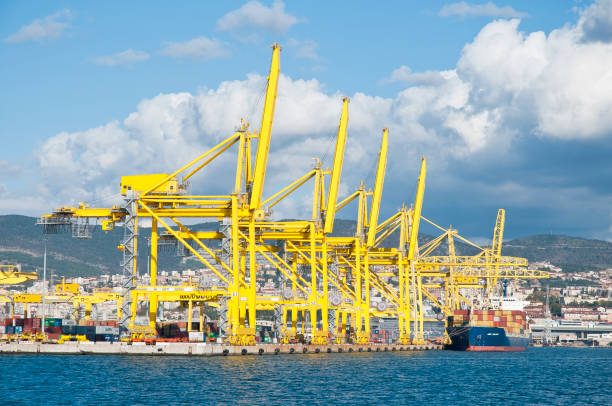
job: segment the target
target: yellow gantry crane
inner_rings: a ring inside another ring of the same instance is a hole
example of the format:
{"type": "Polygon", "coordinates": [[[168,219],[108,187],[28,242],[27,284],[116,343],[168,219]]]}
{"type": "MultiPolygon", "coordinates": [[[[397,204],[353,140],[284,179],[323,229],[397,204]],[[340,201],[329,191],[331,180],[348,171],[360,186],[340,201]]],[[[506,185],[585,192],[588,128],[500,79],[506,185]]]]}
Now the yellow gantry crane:
{"type": "Polygon", "coordinates": [[[37,273],[33,273],[21,272],[21,265],[10,265],[0,264],[0,285],[13,285],[23,283],[32,280],[37,280],[38,278],[37,273]]]}
{"type": "MultiPolygon", "coordinates": [[[[124,253],[123,265],[125,282],[124,317],[123,324],[131,331],[135,331],[135,307],[142,292],[146,290],[150,308],[150,322],[149,329],[153,330],[159,297],[167,296],[167,287],[157,286],[157,262],[159,238],[174,239],[216,274],[224,285],[223,289],[228,300],[229,342],[237,344],[254,344],[255,329],[256,275],[255,252],[255,221],[265,219],[265,213],[260,207],[268,156],[280,67],[280,46],[274,44],[260,132],[249,132],[249,123],[244,123],[233,135],[171,174],[123,176],[120,188],[126,200],[124,206],[111,208],[63,207],[40,219],[40,223],[48,233],[72,227],[73,235],[78,237],[88,234],[83,232],[89,224],[89,219],[101,220],[104,230],[112,229],[116,223],[123,222],[125,236],[119,247],[124,253]],[[187,181],[234,144],[238,144],[237,164],[234,189],[227,195],[187,195],[187,181]],[[152,226],[151,244],[150,286],[136,286],[138,241],[138,221],[141,217],[150,219],[152,226]],[[227,233],[215,232],[210,233],[194,232],[180,222],[181,218],[214,218],[228,224],[227,233]],[[228,243],[229,251],[224,259],[206,245],[202,240],[220,240],[228,243]],[[253,140],[258,140],[254,163],[251,153],[253,140]],[[249,252],[249,275],[243,264],[249,252]],[[206,258],[204,253],[214,259],[219,266],[215,266],[206,258]],[[159,234],[158,227],[165,229],[163,236],[159,234]],[[248,250],[242,249],[246,240],[248,250]],[[182,182],[177,181],[182,174],[182,182]]],[[[199,296],[206,297],[206,291],[199,296]]]]}
{"type": "MultiPolygon", "coordinates": [[[[496,235],[499,249],[483,250],[483,254],[467,258],[452,254],[442,257],[431,256],[436,247],[434,243],[417,246],[425,188],[426,160],[422,159],[415,200],[410,208],[403,206],[396,214],[379,223],[379,217],[388,151],[388,129],[383,129],[373,192],[363,184],[352,194],[338,203],[349,116],[349,98],[343,99],[332,167],[326,170],[320,161],[307,173],[267,198],[262,198],[269,155],[280,71],[280,46],[274,43],[260,129],[253,131],[245,120],[232,135],[182,167],[171,173],[123,176],[120,187],[125,203],[108,208],[92,208],[80,203],[77,207],[61,207],[39,219],[45,233],[53,233],[71,230],[74,237],[89,238],[96,222],[100,222],[103,230],[111,230],[117,225],[123,225],[124,235],[118,248],[123,252],[123,294],[110,297],[73,297],[73,302],[88,306],[100,300],[117,300],[122,324],[135,338],[155,334],[158,304],[167,301],[188,303],[190,311],[194,303],[202,307],[207,303],[217,307],[226,321],[226,338],[231,345],[255,344],[256,311],[273,310],[281,313],[283,341],[289,342],[301,334],[308,335],[312,343],[324,344],[330,341],[366,343],[370,341],[370,320],[372,316],[398,317],[401,343],[423,343],[423,299],[429,299],[448,312],[458,304],[454,301],[476,271],[486,274],[492,283],[506,276],[508,267],[526,266],[522,262],[506,264],[500,252],[504,221],[496,235]],[[162,286],[157,283],[158,248],[165,244],[176,244],[216,275],[218,282],[215,286],[162,286]],[[233,185],[227,194],[188,194],[190,180],[231,148],[235,151],[236,165],[233,185]],[[273,207],[310,181],[314,184],[311,217],[306,220],[276,221],[270,217],[273,207]],[[148,285],[137,285],[139,224],[143,219],[151,222],[149,281],[148,285]],[[354,236],[344,237],[332,236],[336,213],[354,200],[357,204],[357,229],[354,236]],[[257,276],[264,264],[276,270],[283,280],[284,291],[279,295],[265,296],[257,293],[257,276]],[[213,218],[220,223],[217,231],[196,231],[186,223],[213,218]],[[136,324],[137,305],[148,301],[149,319],[146,325],[136,324]],[[394,232],[399,232],[399,247],[382,249],[381,244],[394,232]],[[437,298],[427,290],[436,283],[446,288],[446,299],[437,298]],[[372,303],[372,294],[381,295],[385,308],[375,308],[372,303]]],[[[446,237],[457,237],[453,230],[446,231],[446,237]]]]}
{"type": "Polygon", "coordinates": [[[465,308],[471,308],[477,303],[486,306],[499,280],[534,279],[549,278],[548,272],[528,269],[528,263],[525,258],[502,256],[501,252],[504,226],[505,210],[499,209],[495,225],[491,248],[483,248],[463,237],[452,227],[446,229],[425,218],[424,220],[444,233],[422,245],[418,265],[421,275],[427,280],[422,289],[423,294],[434,304],[442,310],[445,316],[452,315],[454,310],[465,308]],[[455,246],[456,239],[478,252],[473,255],[456,255],[455,246]],[[441,250],[445,241],[447,245],[448,255],[432,255],[437,250],[441,250]],[[444,291],[442,297],[437,297],[432,293],[431,288],[444,291]]]}

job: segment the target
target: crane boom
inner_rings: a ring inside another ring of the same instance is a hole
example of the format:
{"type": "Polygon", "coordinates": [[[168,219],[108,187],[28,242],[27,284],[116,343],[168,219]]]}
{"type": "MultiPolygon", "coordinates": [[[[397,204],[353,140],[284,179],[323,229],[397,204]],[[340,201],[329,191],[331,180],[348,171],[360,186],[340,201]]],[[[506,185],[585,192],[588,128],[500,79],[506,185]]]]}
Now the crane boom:
{"type": "Polygon", "coordinates": [[[492,244],[492,253],[495,257],[499,257],[501,254],[503,239],[504,228],[505,218],[505,209],[499,209],[497,215],[492,244]]]}
{"type": "Polygon", "coordinates": [[[367,244],[370,248],[374,245],[376,234],[381,199],[387,160],[388,138],[388,128],[383,128],[383,134],[379,156],[372,202],[369,225],[367,240],[367,244]]]}
{"type": "Polygon", "coordinates": [[[409,249],[407,259],[410,260],[414,260],[417,242],[421,212],[425,187],[426,169],[426,160],[423,156],[421,167],[413,213],[413,219],[410,231],[409,249]]]}
{"type": "Polygon", "coordinates": [[[325,219],[324,230],[325,233],[332,233],[336,210],[336,203],[343,162],[347,134],[348,112],[348,108],[349,98],[345,97],[343,100],[343,105],[341,117],[338,130],[336,146],[334,158],[332,175],[330,181],[325,219]]]}
{"type": "Polygon", "coordinates": [[[250,203],[250,209],[254,210],[260,207],[261,200],[269,150],[271,133],[274,116],[275,106],[280,68],[280,53],[281,47],[276,43],[272,46],[273,53],[268,82],[260,132],[253,175],[250,203]]]}

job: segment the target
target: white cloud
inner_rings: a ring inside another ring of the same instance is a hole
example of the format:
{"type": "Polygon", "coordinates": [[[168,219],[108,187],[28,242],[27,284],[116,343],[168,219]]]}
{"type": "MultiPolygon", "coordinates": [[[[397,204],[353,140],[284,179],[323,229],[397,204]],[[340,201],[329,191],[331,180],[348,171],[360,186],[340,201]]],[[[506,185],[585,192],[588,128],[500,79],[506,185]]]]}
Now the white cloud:
{"type": "Polygon", "coordinates": [[[203,60],[209,60],[221,58],[229,56],[229,52],[226,44],[216,39],[212,39],[205,37],[198,37],[191,40],[183,42],[166,42],[164,49],[160,52],[165,55],[177,58],[193,58],[203,60]]]}
{"type": "MultiPolygon", "coordinates": [[[[351,94],[349,131],[342,190],[351,191],[365,177],[376,158],[382,127],[390,128],[390,151],[386,189],[403,199],[413,198],[397,191],[405,189],[406,179],[418,165],[420,155],[426,154],[437,177],[452,178],[451,162],[467,162],[487,156],[491,161],[511,154],[514,138],[534,136],[567,139],[605,137],[612,133],[612,78],[607,67],[612,66],[612,45],[600,42],[584,43],[581,25],[563,27],[548,34],[541,32],[526,33],[519,30],[519,20],[499,20],[487,24],[470,44],[466,45],[455,70],[414,73],[407,67],[401,67],[390,77],[410,84],[393,97],[381,97],[359,93],[351,94]]],[[[251,120],[253,128],[259,126],[265,77],[253,74],[242,80],[224,82],[214,89],[206,89],[197,94],[183,93],[163,94],[143,101],[125,120],[78,132],[58,134],[45,142],[36,153],[48,204],[64,204],[73,201],[98,199],[118,192],[118,180],[121,175],[171,171],[230,135],[243,116],[251,120]]],[[[312,167],[312,157],[332,157],[341,105],[341,94],[326,91],[318,80],[293,79],[281,74],[265,194],[274,192],[312,167]]],[[[207,170],[204,180],[193,178],[193,190],[211,193],[229,193],[235,159],[230,155],[207,170]]],[[[308,209],[304,195],[276,208],[280,217],[302,216],[308,209]]],[[[498,189],[510,202],[516,188],[498,189]]]]}
{"type": "MultiPolygon", "coordinates": [[[[46,188],[56,191],[52,199],[60,205],[60,200],[93,200],[117,193],[116,182],[122,174],[150,173],[171,171],[231,134],[242,116],[253,119],[252,125],[258,128],[262,106],[261,98],[266,79],[258,75],[249,75],[247,80],[224,82],[215,89],[205,90],[195,95],[187,93],[165,94],[141,102],[137,110],[120,123],[116,121],[81,132],[59,134],[46,141],[36,153],[46,188]],[[122,148],[107,148],[118,144],[122,148]]],[[[446,111],[454,105],[465,103],[466,91],[455,75],[448,75],[447,86],[437,90],[409,88],[392,99],[356,93],[351,98],[349,128],[350,133],[345,160],[346,170],[343,176],[343,190],[350,191],[367,175],[364,170],[372,165],[376,158],[381,130],[385,126],[389,126],[393,148],[393,159],[406,161],[411,156],[415,161],[421,152],[411,148],[404,140],[407,135],[424,145],[443,144],[447,136],[428,129],[422,121],[424,114],[433,114],[442,122],[446,111]]],[[[281,74],[279,86],[276,115],[273,129],[271,157],[266,181],[266,194],[271,193],[300,176],[313,166],[313,157],[326,158],[325,166],[330,166],[341,107],[341,94],[327,94],[317,80],[293,80],[281,74]]],[[[233,166],[235,161],[230,155],[225,160],[209,169],[203,180],[194,180],[194,189],[204,184],[210,193],[228,193],[232,175],[226,166],[233,166]]],[[[439,154],[459,153],[479,146],[469,138],[474,135],[457,134],[453,148],[440,149],[439,154]]],[[[292,204],[278,206],[278,216],[296,216],[292,205],[307,210],[306,197],[298,195],[292,204]]],[[[482,119],[468,129],[486,132],[486,120],[482,119]]],[[[452,122],[442,131],[449,133],[452,122]]]]}
{"type": "Polygon", "coordinates": [[[607,67],[612,66],[612,44],[598,42],[594,43],[581,43],[582,32],[578,26],[566,27],[552,31],[548,36],[542,32],[525,33],[518,30],[519,20],[499,20],[486,25],[471,44],[466,45],[457,66],[458,76],[471,87],[470,102],[478,111],[496,109],[501,112],[507,127],[521,128],[547,136],[569,139],[598,137],[608,134],[612,128],[612,98],[608,97],[612,89],[612,75],[607,67]]]}
{"type": "Polygon", "coordinates": [[[414,72],[407,66],[400,66],[400,67],[392,71],[391,75],[387,78],[385,78],[380,82],[385,83],[393,83],[398,82],[411,83],[423,85],[440,85],[445,79],[441,71],[436,71],[414,72]]]}
{"type": "Polygon", "coordinates": [[[394,70],[393,71],[390,76],[387,80],[389,82],[405,82],[410,81],[411,73],[412,75],[412,70],[407,66],[400,66],[400,67],[394,70]]]}
{"type": "Polygon", "coordinates": [[[292,38],[287,43],[289,49],[293,50],[294,54],[296,58],[305,59],[310,59],[316,61],[320,60],[320,56],[317,54],[318,43],[312,40],[299,40],[292,38]]]}
{"type": "Polygon", "coordinates": [[[39,41],[56,39],[61,36],[65,29],[69,27],[68,19],[69,21],[72,16],[70,10],[65,9],[41,19],[37,19],[28,25],[22,27],[15,33],[5,39],[6,42],[15,43],[19,43],[29,41],[39,41]]]}
{"type": "Polygon", "coordinates": [[[582,11],[578,24],[578,26],[583,33],[583,40],[588,41],[597,41],[608,42],[612,41],[612,0],[598,0],[582,11]]]}
{"type": "Polygon", "coordinates": [[[258,1],[254,0],[247,3],[238,9],[230,12],[221,17],[217,23],[217,29],[221,31],[239,31],[245,28],[251,27],[258,28],[275,33],[284,33],[292,26],[300,21],[298,18],[285,12],[285,4],[281,1],[275,1],[271,7],[267,7],[258,1]]]}
{"type": "Polygon", "coordinates": [[[445,5],[440,11],[438,15],[442,17],[456,16],[467,17],[477,17],[481,16],[490,17],[515,18],[521,18],[529,15],[526,13],[517,11],[509,6],[500,7],[491,2],[484,4],[472,4],[462,1],[445,5]]]}
{"type": "MultiPolygon", "coordinates": [[[[37,194],[27,195],[23,193],[18,193],[10,192],[5,186],[0,184],[0,213],[3,215],[17,214],[24,215],[38,216],[48,210],[49,210],[49,200],[45,198],[43,194],[37,194]]],[[[37,190],[36,193],[41,192],[37,190]]]]}
{"type": "Polygon", "coordinates": [[[133,65],[134,63],[141,62],[148,60],[150,57],[148,53],[141,51],[135,51],[130,48],[126,50],[115,54],[99,57],[94,59],[94,63],[104,66],[133,65]]]}

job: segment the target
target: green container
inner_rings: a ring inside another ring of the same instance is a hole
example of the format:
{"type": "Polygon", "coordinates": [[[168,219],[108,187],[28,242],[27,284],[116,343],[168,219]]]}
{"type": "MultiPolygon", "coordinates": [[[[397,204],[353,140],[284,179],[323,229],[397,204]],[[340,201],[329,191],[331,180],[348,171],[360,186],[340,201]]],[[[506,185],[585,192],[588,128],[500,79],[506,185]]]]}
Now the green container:
{"type": "Polygon", "coordinates": [[[45,319],[45,325],[48,326],[54,326],[61,327],[62,325],[62,319],[58,318],[47,318],[49,319],[45,319]]]}

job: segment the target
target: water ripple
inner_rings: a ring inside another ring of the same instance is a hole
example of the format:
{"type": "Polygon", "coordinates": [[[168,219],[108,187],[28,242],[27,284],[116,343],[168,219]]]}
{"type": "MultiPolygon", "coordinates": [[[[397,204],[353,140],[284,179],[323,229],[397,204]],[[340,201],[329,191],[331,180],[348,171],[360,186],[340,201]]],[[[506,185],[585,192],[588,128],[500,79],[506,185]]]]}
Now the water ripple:
{"type": "Polygon", "coordinates": [[[109,404],[142,405],[174,404],[195,405],[209,404],[222,405],[364,404],[399,404],[465,405],[480,404],[531,405],[589,405],[612,405],[612,349],[534,348],[522,353],[476,353],[433,351],[420,353],[395,352],[387,353],[322,354],[230,357],[65,356],[59,355],[0,355],[0,367],[4,377],[0,398],[4,404],[104,405],[109,404]]]}

